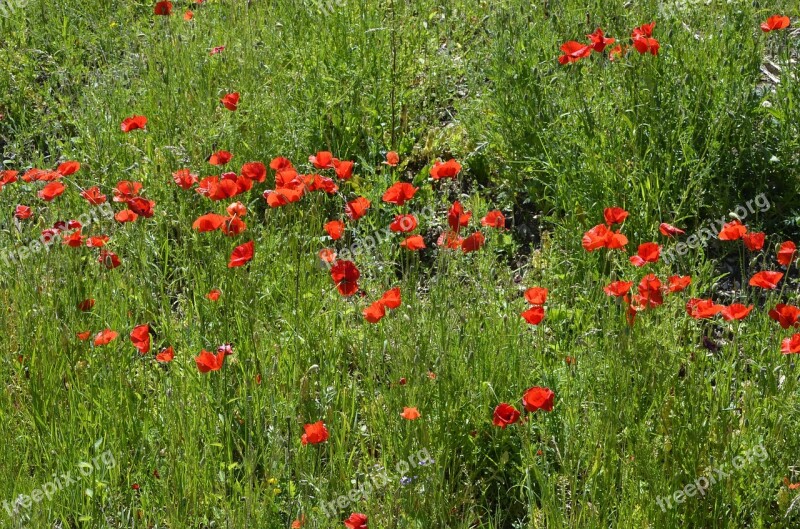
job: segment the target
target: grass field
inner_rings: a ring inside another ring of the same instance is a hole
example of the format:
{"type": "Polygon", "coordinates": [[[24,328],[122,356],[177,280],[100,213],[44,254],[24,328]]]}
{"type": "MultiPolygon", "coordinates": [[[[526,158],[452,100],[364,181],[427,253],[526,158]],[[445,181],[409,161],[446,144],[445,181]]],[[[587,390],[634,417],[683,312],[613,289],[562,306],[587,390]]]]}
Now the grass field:
{"type": "Polygon", "coordinates": [[[0,345],[0,437],[0,528],[562,528],[800,528],[800,321],[800,275],[793,240],[800,243],[800,6],[790,1],[456,0],[244,0],[164,3],[111,0],[0,0],[0,345]],[[588,38],[598,27],[617,42],[586,49],[588,38]],[[792,24],[764,32],[759,26],[775,14],[788,16],[792,24]]]}

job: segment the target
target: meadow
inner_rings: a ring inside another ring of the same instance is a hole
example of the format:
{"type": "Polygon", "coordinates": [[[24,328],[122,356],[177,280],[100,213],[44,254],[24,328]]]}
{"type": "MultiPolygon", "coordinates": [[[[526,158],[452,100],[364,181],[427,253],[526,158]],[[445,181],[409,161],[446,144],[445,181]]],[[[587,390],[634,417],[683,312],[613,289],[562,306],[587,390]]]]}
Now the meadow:
{"type": "Polygon", "coordinates": [[[0,528],[561,528],[800,528],[800,281],[795,241],[800,244],[800,7],[796,2],[727,0],[469,0],[172,0],[0,0],[0,419],[0,528]]]}

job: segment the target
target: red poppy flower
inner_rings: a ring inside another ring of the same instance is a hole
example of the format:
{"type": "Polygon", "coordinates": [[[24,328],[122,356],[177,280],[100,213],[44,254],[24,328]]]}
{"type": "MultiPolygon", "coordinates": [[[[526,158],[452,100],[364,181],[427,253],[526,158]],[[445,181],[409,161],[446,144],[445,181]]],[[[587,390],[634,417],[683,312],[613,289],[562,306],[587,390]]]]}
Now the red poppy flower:
{"type": "Polygon", "coordinates": [[[191,21],[194,17],[194,13],[190,10],[188,10],[184,13],[183,18],[186,21],[191,21]]]}
{"type": "Polygon", "coordinates": [[[643,25],[634,29],[632,33],[632,38],[647,37],[651,37],[655,26],[657,22],[651,22],[651,23],[643,25]]]}
{"type": "Polygon", "coordinates": [[[340,220],[332,220],[325,224],[324,228],[327,234],[334,240],[339,240],[343,236],[345,228],[345,224],[340,220]]]}
{"type": "Polygon", "coordinates": [[[465,238],[462,242],[461,248],[464,253],[468,253],[477,251],[481,249],[485,243],[485,236],[480,232],[476,232],[471,235],[465,238]]]}
{"type": "Polygon", "coordinates": [[[644,308],[656,307],[663,304],[662,287],[661,281],[653,274],[649,274],[640,281],[638,288],[639,297],[638,301],[642,304],[644,308]]]}
{"type": "Polygon", "coordinates": [[[585,232],[582,238],[582,245],[586,251],[591,252],[604,247],[607,245],[608,235],[611,232],[605,224],[600,224],[585,232]]]}
{"type": "Polygon", "coordinates": [[[24,220],[29,219],[32,215],[32,210],[29,206],[23,205],[17,205],[14,213],[14,217],[19,220],[24,220]]]}
{"type": "Polygon", "coordinates": [[[359,197],[349,202],[345,205],[345,214],[352,220],[357,220],[363,217],[367,212],[371,205],[370,201],[363,197],[359,197]]]}
{"type": "Polygon", "coordinates": [[[329,433],[323,421],[319,421],[312,424],[304,424],[304,433],[301,438],[301,442],[303,445],[314,444],[319,444],[327,441],[329,437],[329,433]]]}
{"type": "Polygon", "coordinates": [[[470,220],[473,212],[465,212],[462,205],[459,201],[455,201],[448,212],[448,224],[453,232],[458,233],[460,228],[468,226],[470,220]]]}
{"type": "Polygon", "coordinates": [[[81,301],[77,306],[79,310],[85,312],[90,310],[94,307],[95,303],[95,300],[90,298],[85,300],[81,301]]]}
{"type": "Polygon", "coordinates": [[[318,254],[319,258],[324,262],[329,264],[335,262],[336,258],[336,253],[334,249],[328,248],[323,248],[318,254]]]}
{"type": "Polygon", "coordinates": [[[399,156],[397,152],[393,151],[389,151],[386,155],[386,160],[384,163],[392,167],[396,167],[398,165],[399,161],[399,156]]]}
{"type": "Polygon", "coordinates": [[[540,306],[534,306],[521,313],[521,317],[527,321],[531,325],[538,325],[544,319],[545,315],[545,309],[540,306]]]}
{"type": "Polygon", "coordinates": [[[92,205],[97,205],[105,203],[107,200],[107,196],[101,193],[99,187],[95,186],[84,190],[79,195],[92,205]]]}
{"type": "Polygon", "coordinates": [[[318,191],[322,191],[331,195],[336,193],[339,189],[335,182],[330,178],[315,174],[313,175],[307,175],[305,178],[309,179],[308,188],[309,192],[318,191]]]}
{"type": "Polygon", "coordinates": [[[44,242],[48,243],[57,237],[60,232],[60,229],[51,228],[53,229],[46,229],[41,232],[42,238],[44,242]]]}
{"type": "Polygon", "coordinates": [[[250,241],[235,248],[232,253],[228,264],[228,268],[240,267],[248,263],[254,257],[254,242],[250,241]]]}
{"type": "Polygon", "coordinates": [[[109,238],[108,235],[96,235],[86,239],[86,248],[101,248],[107,244],[109,238]]]}
{"type": "Polygon", "coordinates": [[[604,287],[604,291],[608,296],[619,297],[626,296],[624,295],[628,294],[634,282],[619,281],[615,281],[604,287]]]}
{"type": "Polygon", "coordinates": [[[787,241],[782,243],[777,254],[777,260],[780,264],[784,266],[788,266],[795,260],[797,253],[797,249],[795,244],[791,241],[787,241]]]}
{"type": "Polygon", "coordinates": [[[18,171],[6,170],[0,170],[0,187],[13,183],[17,181],[18,171]]]}
{"type": "Polygon", "coordinates": [[[149,324],[146,324],[137,326],[131,331],[130,336],[131,341],[136,349],[143,355],[149,353],[150,349],[150,331],[149,324]]]}
{"type": "Polygon", "coordinates": [[[684,235],[685,231],[667,223],[661,223],[659,226],[659,230],[661,234],[667,237],[673,237],[679,235],[684,235]]]}
{"type": "Polygon", "coordinates": [[[405,419],[411,421],[419,419],[421,415],[416,407],[404,407],[403,412],[399,415],[405,419]]]}
{"type": "Polygon", "coordinates": [[[689,315],[690,316],[695,319],[708,319],[722,312],[725,308],[724,306],[714,303],[713,300],[692,298],[686,303],[686,310],[689,315]]]}
{"type": "Polygon", "coordinates": [[[743,240],[746,247],[751,251],[759,251],[763,248],[765,240],[765,232],[750,232],[743,235],[743,240]]]}
{"type": "Polygon", "coordinates": [[[91,331],[83,331],[85,332],[80,332],[76,333],[76,337],[81,341],[85,341],[88,340],[91,334],[91,331]]]}
{"type": "Polygon", "coordinates": [[[405,248],[411,251],[416,251],[421,250],[426,248],[425,242],[423,237],[419,235],[414,235],[407,238],[399,244],[400,246],[405,248]]]}
{"type": "Polygon", "coordinates": [[[98,262],[104,266],[109,269],[113,269],[119,267],[121,264],[121,260],[114,252],[103,250],[100,254],[98,258],[98,262]]]}
{"type": "Polygon", "coordinates": [[[174,358],[174,351],[172,346],[170,346],[164,349],[163,349],[156,355],[156,359],[158,362],[167,363],[171,362],[174,358]]]}
{"type": "Polygon", "coordinates": [[[200,354],[195,359],[196,365],[200,373],[207,373],[210,371],[218,371],[223,367],[225,356],[226,356],[224,352],[218,352],[216,355],[203,349],[200,354]]]}
{"type": "Polygon", "coordinates": [[[640,37],[633,39],[633,45],[636,50],[641,54],[649,53],[655,56],[658,54],[660,47],[659,41],[653,38],[640,37]]]}
{"type": "Polygon", "coordinates": [[[591,53],[593,48],[592,45],[588,45],[575,41],[568,41],[561,45],[560,49],[565,55],[560,56],[558,60],[560,64],[564,65],[576,62],[583,58],[588,57],[591,53]]]}
{"type": "Polygon", "coordinates": [[[594,51],[601,53],[603,53],[606,47],[614,43],[616,39],[612,38],[606,38],[604,33],[601,28],[597,28],[593,34],[587,35],[587,38],[589,38],[592,44],[591,46],[594,51]]]}
{"type": "Polygon", "coordinates": [[[123,210],[116,213],[114,217],[116,221],[121,223],[132,222],[137,221],[138,215],[132,211],[128,210],[123,210]]]}
{"type": "Polygon", "coordinates": [[[524,296],[527,302],[532,305],[536,306],[540,306],[545,305],[548,293],[548,288],[538,287],[531,287],[525,291],[524,296]]]}
{"type": "Polygon", "coordinates": [[[506,221],[505,217],[500,210],[494,210],[487,213],[488,214],[481,219],[481,225],[483,226],[495,228],[500,229],[504,229],[506,221]]]}
{"type": "Polygon", "coordinates": [[[242,233],[246,230],[246,223],[241,220],[237,215],[232,217],[226,218],[221,228],[224,234],[228,236],[234,236],[238,235],[242,233]]]}
{"type": "Polygon", "coordinates": [[[262,183],[265,181],[267,172],[264,164],[260,162],[250,162],[244,164],[241,169],[241,175],[250,180],[262,183]]]}
{"type": "Polygon", "coordinates": [[[753,309],[753,305],[747,306],[737,303],[735,303],[730,305],[723,308],[721,312],[723,318],[727,321],[744,319],[753,309]]]}
{"type": "Polygon", "coordinates": [[[358,291],[358,280],[361,274],[355,264],[351,261],[345,260],[337,261],[331,269],[330,274],[340,294],[347,297],[351,296],[358,291]]]}
{"type": "Polygon", "coordinates": [[[523,396],[523,404],[525,409],[529,412],[534,412],[538,410],[549,412],[553,410],[555,393],[548,388],[535,386],[526,390],[523,396]]]}
{"type": "Polygon", "coordinates": [[[75,248],[82,247],[84,242],[85,238],[81,233],[81,230],[79,229],[68,235],[65,232],[63,235],[63,244],[75,248]]]}
{"type": "Polygon", "coordinates": [[[154,10],[154,14],[161,16],[167,16],[171,15],[173,7],[172,3],[169,1],[160,1],[155,4],[154,10]]]}
{"type": "Polygon", "coordinates": [[[651,242],[640,244],[636,255],[630,257],[630,261],[634,266],[641,267],[648,263],[656,263],[659,259],[661,247],[657,243],[651,242]]]}
{"type": "Polygon", "coordinates": [[[86,239],[86,246],[92,248],[100,248],[104,246],[110,240],[109,236],[105,235],[101,235],[97,236],[91,236],[86,239]]]}
{"type": "Polygon", "coordinates": [[[226,47],[224,46],[218,46],[212,48],[209,53],[210,57],[220,53],[224,51],[226,47]]]}
{"type": "Polygon", "coordinates": [[[754,275],[750,280],[749,285],[771,290],[776,288],[778,283],[783,276],[784,273],[772,271],[762,271],[754,275]]]}
{"type": "Polygon", "coordinates": [[[215,302],[219,299],[222,293],[219,289],[212,289],[211,291],[207,293],[205,297],[210,300],[210,301],[215,302]]]}
{"type": "Polygon", "coordinates": [[[294,167],[289,159],[282,156],[278,156],[269,161],[269,168],[274,171],[279,172],[284,171],[288,169],[294,169],[294,167]]]}
{"type": "Polygon", "coordinates": [[[128,133],[134,130],[140,129],[144,129],[146,125],[148,120],[145,116],[135,115],[124,119],[121,124],[121,129],[123,133],[128,133]]]}
{"type": "Polygon", "coordinates": [[[118,333],[110,329],[106,329],[95,335],[93,342],[95,346],[103,346],[108,344],[117,338],[118,333]]]}
{"type": "Polygon", "coordinates": [[[786,28],[790,26],[790,20],[788,16],[774,15],[771,16],[763,23],[760,26],[763,32],[767,33],[772,31],[781,30],[786,28]]]}
{"type": "Polygon", "coordinates": [[[312,163],[315,168],[320,169],[328,169],[334,167],[333,161],[334,159],[332,153],[328,151],[320,151],[315,155],[309,156],[309,162],[312,163]]]}
{"type": "Polygon", "coordinates": [[[416,229],[418,225],[418,222],[415,216],[410,214],[400,215],[395,216],[394,221],[390,225],[390,231],[397,233],[407,233],[416,229]]]}
{"type": "Polygon", "coordinates": [[[367,529],[368,517],[361,513],[352,513],[348,519],[344,520],[344,524],[347,529],[367,529]]]}
{"type": "Polygon", "coordinates": [[[265,191],[264,196],[269,206],[275,208],[284,206],[288,204],[297,202],[302,198],[304,191],[304,187],[292,188],[285,188],[278,188],[273,191],[265,191]]]}
{"type": "Polygon", "coordinates": [[[340,161],[334,158],[333,162],[336,175],[342,180],[349,180],[353,175],[354,165],[354,161],[340,161]]]}
{"type": "Polygon", "coordinates": [[[227,110],[233,111],[237,111],[240,95],[237,91],[232,93],[229,93],[222,97],[220,101],[227,110]]]}
{"type": "Polygon", "coordinates": [[[208,162],[209,164],[217,166],[225,165],[231,161],[233,154],[227,151],[222,150],[214,153],[209,157],[208,162]]]}
{"type": "Polygon", "coordinates": [[[113,190],[114,196],[113,201],[126,203],[132,198],[137,197],[142,188],[142,184],[139,182],[135,182],[124,180],[119,182],[113,190]]]}
{"type": "Polygon", "coordinates": [[[247,209],[245,205],[238,201],[234,202],[227,206],[226,211],[231,216],[244,217],[247,213],[247,209]]]}
{"type": "Polygon", "coordinates": [[[610,226],[623,223],[627,218],[629,216],[629,212],[619,207],[612,207],[604,209],[604,218],[607,225],[610,226]]]}
{"type": "Polygon", "coordinates": [[[723,226],[718,236],[720,240],[731,241],[741,239],[747,232],[747,228],[738,220],[733,220],[723,226]]]}
{"type": "Polygon", "coordinates": [[[668,278],[668,292],[673,293],[682,291],[688,287],[691,283],[691,276],[683,276],[673,275],[668,278]]]}
{"type": "Polygon", "coordinates": [[[462,168],[461,164],[456,159],[451,159],[446,162],[436,161],[430,171],[430,175],[435,181],[443,178],[448,178],[455,179],[460,172],[462,168]]]}
{"type": "Polygon", "coordinates": [[[57,173],[64,177],[69,176],[75,173],[80,169],[81,165],[78,161],[67,161],[60,164],[56,170],[57,173]]]}
{"type": "Polygon", "coordinates": [[[582,245],[586,250],[591,252],[604,247],[610,249],[622,249],[628,242],[627,237],[618,231],[612,231],[604,224],[600,224],[587,231],[583,236],[582,241],[582,245]]]}
{"type": "Polygon", "coordinates": [[[394,204],[400,206],[404,205],[406,202],[412,199],[419,188],[405,182],[398,182],[389,187],[382,197],[382,200],[387,203],[394,204]]]}
{"type": "Polygon", "coordinates": [[[386,307],[380,300],[373,303],[362,311],[364,318],[370,323],[374,324],[379,322],[386,314],[386,307]]]}
{"type": "Polygon", "coordinates": [[[791,338],[787,338],[782,341],[781,347],[781,351],[784,355],[800,353],[800,334],[794,334],[791,338]]]}
{"type": "Polygon", "coordinates": [[[397,308],[401,305],[402,301],[401,296],[401,291],[399,287],[396,287],[389,290],[384,293],[379,301],[383,304],[388,308],[393,310],[397,308]]]}
{"type": "Polygon", "coordinates": [[[779,323],[782,328],[786,329],[793,326],[798,328],[800,325],[800,308],[794,306],[783,304],[777,304],[775,308],[769,311],[769,317],[779,323]]]}
{"type": "Polygon", "coordinates": [[[38,192],[38,197],[43,200],[49,202],[53,200],[64,192],[66,188],[63,183],[55,181],[48,184],[38,192]]]}
{"type": "Polygon", "coordinates": [[[500,403],[495,409],[493,415],[493,424],[504,429],[509,425],[516,423],[520,416],[520,412],[510,404],[506,403],[500,403]]]}
{"type": "Polygon", "coordinates": [[[22,178],[24,182],[41,181],[46,181],[48,182],[57,180],[63,177],[58,172],[48,171],[36,168],[32,168],[25,173],[22,178]]]}
{"type": "Polygon", "coordinates": [[[128,206],[133,212],[142,217],[149,218],[154,215],[154,210],[155,202],[141,197],[135,197],[128,200],[128,206]]]}
{"type": "Polygon", "coordinates": [[[455,231],[448,230],[440,234],[436,244],[439,246],[443,246],[449,249],[456,250],[461,249],[463,238],[459,236],[455,231]]]}
{"type": "Polygon", "coordinates": [[[176,184],[183,189],[190,189],[198,180],[197,175],[192,173],[189,169],[182,169],[172,173],[173,180],[176,184]]]}

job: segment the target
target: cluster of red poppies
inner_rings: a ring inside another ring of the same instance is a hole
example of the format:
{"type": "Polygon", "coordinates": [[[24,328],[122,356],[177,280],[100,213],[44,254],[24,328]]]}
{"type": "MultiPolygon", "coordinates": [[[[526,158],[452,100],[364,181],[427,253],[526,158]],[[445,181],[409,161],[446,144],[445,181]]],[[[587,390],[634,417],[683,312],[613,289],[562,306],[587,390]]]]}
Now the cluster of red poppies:
{"type": "MultiPolygon", "coordinates": [[[[551,412],[554,407],[555,394],[551,389],[544,387],[537,386],[527,389],[523,395],[522,400],[523,406],[525,410],[531,413],[539,411],[551,412]]],[[[512,405],[504,402],[497,405],[493,414],[493,424],[498,427],[504,428],[515,423],[520,419],[521,412],[512,405]]]]}
{"type": "MultiPolygon", "coordinates": [[[[593,51],[602,54],[607,47],[615,43],[616,39],[607,37],[601,28],[597,28],[594,33],[587,35],[590,43],[583,43],[576,41],[568,41],[559,48],[565,53],[558,58],[561,65],[573,63],[589,56],[593,51]]],[[[652,22],[633,29],[631,38],[633,47],[641,54],[649,53],[656,56],[660,48],[659,42],[652,35],[656,23],[652,22]]],[[[609,51],[609,59],[613,61],[618,57],[624,56],[628,50],[627,46],[618,45],[609,51]]]]}
{"type": "MultiPolygon", "coordinates": [[[[594,33],[587,35],[589,42],[585,43],[577,41],[568,41],[561,45],[560,49],[563,53],[558,60],[560,64],[564,65],[576,62],[591,55],[593,51],[602,54],[607,47],[615,43],[616,39],[607,37],[601,28],[597,28],[594,33]]],[[[656,23],[652,22],[633,29],[631,36],[631,44],[634,49],[641,54],[658,55],[660,48],[660,42],[652,36],[656,23]]],[[[785,29],[790,26],[790,17],[779,15],[773,15],[760,25],[762,31],[767,32],[785,29]]],[[[629,46],[617,45],[609,51],[609,57],[611,61],[628,53],[629,46]]]]}
{"type": "MultiPolygon", "coordinates": [[[[627,307],[628,323],[633,326],[637,313],[664,304],[664,295],[682,291],[691,284],[691,277],[675,275],[669,277],[665,285],[653,274],[648,274],[640,280],[636,293],[630,294],[634,281],[617,280],[605,286],[604,291],[608,296],[621,298],[627,307]]],[[[630,213],[617,206],[604,209],[605,224],[597,225],[584,234],[582,244],[587,251],[592,252],[601,248],[612,250],[624,250],[629,240],[620,230],[613,231],[612,226],[624,223],[630,213]]],[[[686,304],[686,314],[695,319],[708,319],[720,315],[727,321],[745,319],[753,309],[753,305],[735,303],[725,306],[708,299],[690,298],[686,304]]],[[[752,252],[762,251],[766,236],[765,232],[751,232],[737,219],[723,225],[718,235],[720,241],[742,240],[746,248],[752,252]]],[[[639,267],[658,262],[662,247],[653,241],[639,244],[637,253],[629,258],[632,265],[639,267]]],[[[784,329],[791,327],[800,327],[800,308],[779,304],[769,312],[770,317],[780,322],[784,329]]],[[[784,272],[765,270],[755,273],[749,280],[749,285],[766,290],[775,290],[784,276],[784,272]]],[[[794,264],[798,256],[795,242],[785,241],[779,246],[776,257],[778,264],[787,268],[794,264]]],[[[783,340],[781,350],[784,354],[800,353],[800,333],[783,340]]],[[[685,234],[684,230],[666,223],[660,223],[659,232],[666,237],[673,238],[685,234]]]]}

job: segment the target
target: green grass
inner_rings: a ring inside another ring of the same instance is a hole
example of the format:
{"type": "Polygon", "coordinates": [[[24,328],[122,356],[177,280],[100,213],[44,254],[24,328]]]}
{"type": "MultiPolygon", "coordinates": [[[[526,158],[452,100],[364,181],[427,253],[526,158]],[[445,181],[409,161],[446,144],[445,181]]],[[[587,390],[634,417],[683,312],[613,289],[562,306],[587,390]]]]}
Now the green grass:
{"type": "Polygon", "coordinates": [[[777,302],[798,304],[798,274],[794,264],[778,290],[766,294],[745,282],[756,270],[776,270],[776,245],[800,234],[800,113],[796,30],[763,34],[757,26],[771,14],[800,15],[792,2],[674,2],[581,2],[349,1],[322,15],[311,1],[206,1],[185,23],[186,2],[177,2],[173,17],[154,17],[152,2],[32,0],[0,21],[0,141],[4,169],[53,168],[66,159],[82,162],[63,196],[48,204],[35,197],[42,184],[17,182],[0,190],[0,242],[4,252],[26,246],[54,223],[91,212],[78,190],[96,185],[111,199],[113,185],[124,179],[143,182],[143,195],[156,202],[154,217],[123,225],[101,215],[84,232],[107,235],[124,264],[113,271],[99,266],[96,250],[55,245],[0,268],[0,373],[1,503],[90,465],[94,471],[11,519],[0,506],[0,527],[143,528],[287,527],[303,514],[309,527],[340,527],[351,512],[364,512],[372,528],[653,527],[792,528],[800,522],[799,495],[782,481],[800,482],[800,389],[795,357],[780,355],[781,340],[792,335],[766,316],[777,302]],[[232,172],[248,161],[287,156],[305,173],[308,155],[324,149],[358,164],[336,197],[314,193],[287,207],[270,209],[261,196],[273,179],[236,198],[248,205],[247,231],[235,237],[192,231],[194,219],[227,206],[176,187],[170,173],[186,166],[203,177],[221,172],[205,160],[219,148],[233,152],[232,172]],[[580,239],[612,204],[627,208],[628,254],[646,240],[676,247],[657,233],[662,220],[684,227],[689,235],[764,192],[771,206],[746,218],[748,228],[769,232],[763,253],[715,240],[675,261],[634,269],[621,252],[585,252],[580,239]],[[341,298],[316,253],[326,246],[340,249],[382,232],[399,211],[417,213],[429,249],[410,255],[392,234],[355,257],[366,297],[341,298]],[[601,28],[624,43],[632,28],[653,20],[662,47],[658,58],[634,53],[613,63],[598,54],[567,67],[558,65],[559,45],[601,28]],[[602,291],[614,279],[637,281],[649,273],[692,275],[692,286],[627,324],[624,307],[602,291]],[[487,246],[472,254],[442,250],[434,244],[454,199],[473,212],[470,234],[488,210],[501,209],[508,218],[508,232],[483,228],[487,246]],[[492,426],[492,410],[502,401],[521,407],[523,391],[538,384],[556,391],[555,409],[502,429],[492,426]],[[690,296],[757,306],[743,322],[693,321],[684,309],[690,296]],[[372,200],[372,210],[334,244],[321,227],[358,194],[372,200]],[[127,333],[143,322],[152,326],[153,351],[173,345],[176,359],[166,366],[135,352],[127,333]],[[663,511],[657,502],[721,468],[731,473],[704,493],[663,511]],[[518,316],[527,307],[521,293],[535,284],[549,288],[546,319],[532,327],[518,316]],[[362,310],[395,285],[401,288],[404,303],[374,326],[363,321],[362,310]],[[328,515],[320,508],[378,475],[387,468],[391,481],[328,515]],[[234,351],[221,371],[199,374],[193,357],[231,341],[234,351]],[[380,202],[385,188],[399,179],[421,187],[413,201],[399,208],[380,202]],[[457,182],[432,182],[427,173],[434,159],[452,157],[465,165],[457,182]],[[324,444],[301,446],[303,424],[324,420],[331,437],[324,444]],[[253,239],[256,257],[245,268],[226,268],[232,248],[253,239]],[[115,329],[121,336],[103,348],[76,339],[76,332],[115,329]],[[412,483],[401,484],[397,463],[428,453],[435,463],[408,470],[412,483]],[[134,113],[148,116],[147,130],[122,134],[119,122],[134,113]],[[223,109],[218,99],[232,90],[243,96],[236,113],[223,109]],[[768,60],[784,68],[778,85],[766,79],[760,69],[768,60]],[[16,224],[12,216],[17,203],[34,207],[33,218],[16,224]],[[765,453],[732,470],[733,459],[761,447],[765,453]],[[407,422],[399,415],[405,405],[419,408],[421,419],[407,422]],[[397,170],[381,164],[390,149],[402,156],[397,170]],[[75,309],[87,297],[97,301],[88,313],[75,309]],[[204,297],[214,287],[224,293],[216,304],[204,297]]]}

